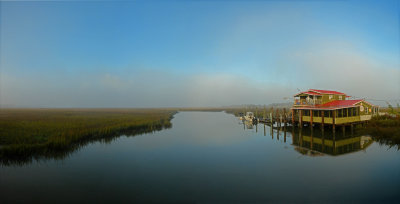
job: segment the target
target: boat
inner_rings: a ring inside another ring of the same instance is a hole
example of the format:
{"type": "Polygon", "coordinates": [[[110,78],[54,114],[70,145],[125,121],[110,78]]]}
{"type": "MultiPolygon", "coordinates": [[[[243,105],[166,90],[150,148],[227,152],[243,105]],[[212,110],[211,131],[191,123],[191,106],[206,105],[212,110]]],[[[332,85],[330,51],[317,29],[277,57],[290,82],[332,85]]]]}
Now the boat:
{"type": "Polygon", "coordinates": [[[245,120],[249,121],[253,121],[255,118],[253,112],[246,112],[246,115],[244,117],[245,120]]]}

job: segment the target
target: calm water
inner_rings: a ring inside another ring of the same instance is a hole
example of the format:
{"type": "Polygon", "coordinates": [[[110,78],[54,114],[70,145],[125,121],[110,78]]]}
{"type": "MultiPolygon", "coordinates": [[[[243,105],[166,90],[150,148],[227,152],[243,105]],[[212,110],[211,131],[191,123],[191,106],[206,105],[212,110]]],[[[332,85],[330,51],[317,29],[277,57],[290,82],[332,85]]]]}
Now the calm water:
{"type": "Polygon", "coordinates": [[[49,202],[54,203],[89,202],[129,202],[136,201],[142,203],[154,202],[211,203],[226,203],[305,202],[355,202],[359,203],[372,202],[400,202],[400,151],[379,144],[364,136],[338,135],[333,139],[328,133],[323,137],[315,133],[311,134],[307,131],[288,133],[273,131],[272,137],[270,127],[260,124],[256,126],[241,123],[233,115],[211,112],[180,112],[172,119],[173,127],[159,132],[131,137],[122,136],[108,144],[95,142],[74,153],[68,159],[36,162],[22,166],[0,167],[0,195],[1,203],[16,202],[49,202]]]}

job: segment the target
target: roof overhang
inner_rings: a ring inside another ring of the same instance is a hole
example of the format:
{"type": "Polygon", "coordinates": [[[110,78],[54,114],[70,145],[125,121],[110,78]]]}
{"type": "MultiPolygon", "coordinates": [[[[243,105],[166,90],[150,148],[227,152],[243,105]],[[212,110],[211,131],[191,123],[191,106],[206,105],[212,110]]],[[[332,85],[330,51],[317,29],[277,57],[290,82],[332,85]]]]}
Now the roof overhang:
{"type": "Polygon", "coordinates": [[[334,110],[346,108],[350,108],[359,107],[355,105],[352,106],[345,106],[329,107],[303,107],[305,106],[301,107],[293,107],[290,109],[297,110],[334,110]]]}

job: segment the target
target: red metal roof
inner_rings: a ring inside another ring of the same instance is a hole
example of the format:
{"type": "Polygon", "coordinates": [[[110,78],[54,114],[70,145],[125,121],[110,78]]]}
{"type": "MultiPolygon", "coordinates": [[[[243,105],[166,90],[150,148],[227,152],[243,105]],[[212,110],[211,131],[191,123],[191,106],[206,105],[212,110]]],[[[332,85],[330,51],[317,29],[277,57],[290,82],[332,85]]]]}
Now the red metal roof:
{"type": "Polygon", "coordinates": [[[335,91],[325,90],[310,89],[307,91],[311,91],[322,94],[332,94],[341,95],[345,95],[345,93],[335,91]]]}
{"type": "Polygon", "coordinates": [[[345,107],[356,106],[354,105],[364,100],[359,99],[361,100],[337,100],[329,102],[324,104],[318,105],[315,107],[321,108],[325,107],[332,108],[341,108],[345,107]]]}

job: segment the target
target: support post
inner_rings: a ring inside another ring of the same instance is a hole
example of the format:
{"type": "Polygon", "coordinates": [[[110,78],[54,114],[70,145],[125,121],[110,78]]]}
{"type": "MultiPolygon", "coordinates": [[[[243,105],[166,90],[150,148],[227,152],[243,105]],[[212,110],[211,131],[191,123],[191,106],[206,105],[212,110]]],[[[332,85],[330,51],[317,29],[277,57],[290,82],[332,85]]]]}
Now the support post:
{"type": "Polygon", "coordinates": [[[353,135],[354,134],[353,129],[353,122],[351,125],[351,135],[353,135]]]}
{"type": "Polygon", "coordinates": [[[324,130],[324,112],[326,111],[322,110],[321,115],[322,119],[321,117],[321,128],[323,132],[324,130]]]}
{"type": "Polygon", "coordinates": [[[286,131],[286,126],[288,125],[287,118],[288,116],[285,112],[284,119],[284,128],[286,131]]]}
{"type": "Polygon", "coordinates": [[[294,126],[294,109],[292,109],[292,126],[294,126]]]}
{"type": "Polygon", "coordinates": [[[302,120],[303,110],[298,110],[300,111],[299,118],[299,123],[301,129],[303,125],[302,123],[302,120]]]}
{"type": "Polygon", "coordinates": [[[273,114],[274,113],[270,112],[270,122],[272,128],[273,126],[273,114]]]}
{"type": "Polygon", "coordinates": [[[286,112],[286,108],[284,108],[284,112],[283,115],[284,119],[283,117],[284,127],[286,127],[287,116],[286,112]]]}
{"type": "Polygon", "coordinates": [[[279,109],[276,109],[276,113],[275,118],[276,116],[277,127],[280,127],[280,125],[278,125],[278,121],[279,109]]]}
{"type": "Polygon", "coordinates": [[[273,127],[274,121],[273,119],[274,115],[274,111],[272,106],[271,109],[270,115],[271,119],[270,117],[271,127],[273,127]]]}

